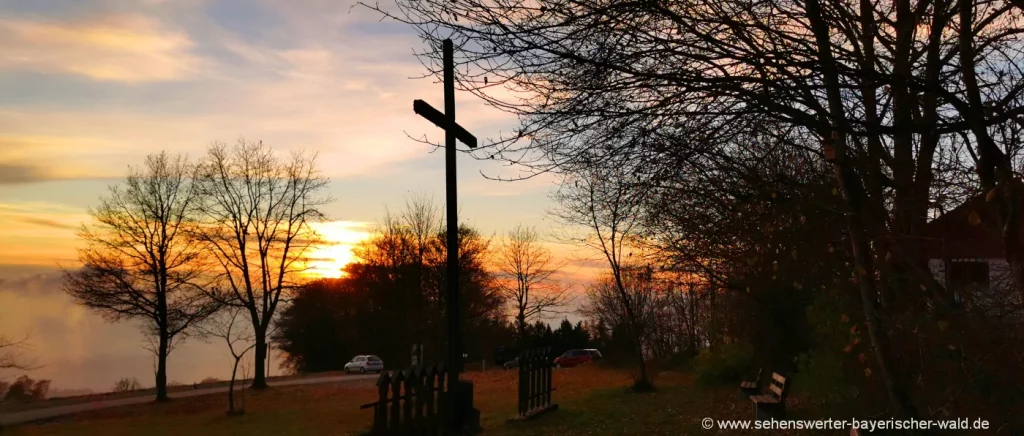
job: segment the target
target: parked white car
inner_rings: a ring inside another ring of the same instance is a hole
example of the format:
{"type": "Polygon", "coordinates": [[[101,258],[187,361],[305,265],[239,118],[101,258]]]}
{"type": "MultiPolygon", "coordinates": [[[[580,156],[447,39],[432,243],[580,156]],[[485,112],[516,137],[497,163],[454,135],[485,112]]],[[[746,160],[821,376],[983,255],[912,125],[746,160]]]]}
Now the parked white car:
{"type": "Polygon", "coordinates": [[[349,362],[345,364],[344,369],[346,373],[358,372],[359,373],[375,372],[379,373],[383,371],[383,361],[378,356],[372,355],[361,355],[355,357],[349,362]]]}

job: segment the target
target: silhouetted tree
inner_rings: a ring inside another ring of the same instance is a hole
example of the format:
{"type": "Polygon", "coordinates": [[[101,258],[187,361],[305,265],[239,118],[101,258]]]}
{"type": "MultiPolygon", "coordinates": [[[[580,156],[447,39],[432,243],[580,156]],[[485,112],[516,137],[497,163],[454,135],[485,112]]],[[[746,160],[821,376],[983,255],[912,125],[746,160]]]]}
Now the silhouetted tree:
{"type": "MultiPolygon", "coordinates": [[[[34,368],[32,363],[22,355],[22,350],[28,346],[28,337],[20,339],[12,339],[8,336],[0,335],[0,370],[7,369],[26,370],[34,368]]],[[[1,398],[3,393],[0,393],[1,398]]]]}
{"type": "Polygon", "coordinates": [[[557,197],[560,203],[559,216],[565,223],[584,227],[588,233],[579,240],[602,254],[610,269],[610,280],[604,283],[611,292],[603,292],[599,294],[610,298],[598,300],[607,303],[598,306],[623,317],[616,319],[617,324],[629,326],[633,339],[639,372],[636,387],[645,387],[651,384],[643,351],[644,335],[653,298],[644,280],[651,274],[649,266],[638,267],[639,255],[644,244],[642,238],[641,194],[632,190],[635,186],[633,176],[624,168],[605,170],[595,169],[580,177],[572,178],[571,183],[560,191],[557,197]],[[638,250],[638,256],[634,259],[632,250],[638,250]]]}
{"type": "Polygon", "coordinates": [[[199,190],[194,181],[193,167],[182,156],[174,157],[161,153],[148,156],[144,169],[132,168],[123,184],[111,186],[109,196],[101,198],[101,205],[90,213],[96,223],[83,227],[78,236],[88,245],[77,255],[83,266],[77,270],[64,269],[64,290],[78,303],[96,311],[109,321],[142,320],[145,332],[152,340],[151,350],[157,357],[156,379],[157,401],[167,401],[167,358],[175,342],[219,308],[218,303],[207,296],[204,289],[210,282],[208,258],[202,244],[192,236],[199,225],[197,210],[201,200],[199,190]]]}
{"type": "Polygon", "coordinates": [[[518,336],[523,339],[526,327],[533,318],[541,316],[546,311],[556,310],[568,301],[567,290],[552,277],[564,263],[558,263],[554,261],[549,250],[543,246],[535,228],[520,225],[509,231],[498,247],[496,263],[500,295],[511,308],[518,336]]]}
{"type": "Polygon", "coordinates": [[[132,377],[126,377],[118,380],[115,384],[111,392],[118,393],[131,392],[143,389],[142,388],[142,385],[136,378],[132,377]]]}
{"type": "Polygon", "coordinates": [[[346,270],[346,276],[339,279],[323,279],[310,282],[297,291],[291,301],[281,312],[274,340],[285,355],[285,364],[292,372],[301,374],[340,370],[347,361],[355,355],[381,352],[374,345],[375,333],[372,327],[375,320],[370,318],[371,303],[366,292],[357,292],[355,282],[363,278],[359,265],[350,265],[346,270]]]}
{"type": "MultiPolygon", "coordinates": [[[[590,167],[629,168],[649,187],[660,186],[662,174],[696,175],[694,182],[720,177],[722,184],[691,183],[675,189],[688,199],[719,198],[749,146],[760,144],[789,155],[827,156],[840,205],[843,229],[867,343],[871,343],[874,377],[885,390],[892,415],[918,416],[921,403],[942,411],[952,398],[924,393],[915,405],[909,393],[925,386],[893,341],[912,340],[921,325],[940,319],[955,326],[937,334],[957,344],[972,335],[953,334],[974,323],[948,291],[934,281],[923,254],[925,223],[939,209],[978,194],[986,198],[971,219],[1001,241],[1019,291],[1024,293],[1024,243],[1020,227],[1022,187],[1014,179],[1020,171],[1024,75],[1018,37],[1021,26],[1020,1],[747,2],[743,1],[635,2],[546,0],[539,2],[404,0],[381,13],[414,26],[429,48],[420,54],[431,75],[440,72],[440,39],[451,38],[456,44],[460,87],[517,116],[522,123],[513,133],[479,149],[479,157],[504,159],[541,171],[581,172],[590,167]]],[[[985,349],[1008,353],[1012,339],[1002,336],[985,349]]],[[[994,360],[986,350],[966,360],[990,368],[994,360]]],[[[720,267],[706,268],[728,281],[720,267]]],[[[687,253],[692,259],[707,253],[687,253]]]]}
{"type": "Polygon", "coordinates": [[[197,231],[206,248],[216,257],[220,268],[219,288],[214,297],[226,304],[243,308],[250,319],[255,338],[255,346],[253,387],[266,388],[267,335],[279,303],[302,283],[302,273],[307,267],[304,261],[320,238],[310,225],[325,218],[319,208],[331,200],[321,194],[328,181],[316,168],[315,159],[296,152],[288,159],[279,159],[264,143],[240,141],[233,147],[217,144],[213,145],[201,165],[198,184],[204,200],[201,209],[205,223],[197,231]]]}
{"type": "Polygon", "coordinates": [[[4,397],[4,401],[11,402],[29,402],[45,400],[49,391],[50,384],[50,380],[35,380],[26,375],[22,375],[7,387],[4,397]]]}
{"type": "Polygon", "coordinates": [[[241,409],[235,409],[234,390],[239,365],[246,353],[255,347],[256,343],[252,330],[245,328],[243,323],[245,319],[244,308],[231,307],[212,317],[202,328],[201,332],[205,337],[224,340],[234,360],[229,384],[228,399],[228,414],[232,415],[244,413],[244,403],[241,409]]]}
{"type": "MultiPolygon", "coordinates": [[[[311,282],[297,291],[289,305],[282,311],[275,340],[286,354],[287,365],[294,372],[314,372],[340,369],[350,357],[360,354],[377,354],[390,367],[401,367],[409,364],[412,344],[421,343],[426,347],[425,360],[434,360],[443,355],[445,344],[444,302],[445,234],[436,224],[441,221],[432,215],[430,203],[421,197],[407,203],[407,210],[397,215],[388,214],[370,238],[356,248],[357,261],[347,266],[343,278],[311,282]]],[[[498,344],[506,343],[511,336],[503,320],[502,305],[493,274],[484,267],[491,246],[476,230],[463,225],[460,229],[460,287],[464,300],[463,312],[466,324],[465,351],[472,358],[488,356],[498,344]]]]}

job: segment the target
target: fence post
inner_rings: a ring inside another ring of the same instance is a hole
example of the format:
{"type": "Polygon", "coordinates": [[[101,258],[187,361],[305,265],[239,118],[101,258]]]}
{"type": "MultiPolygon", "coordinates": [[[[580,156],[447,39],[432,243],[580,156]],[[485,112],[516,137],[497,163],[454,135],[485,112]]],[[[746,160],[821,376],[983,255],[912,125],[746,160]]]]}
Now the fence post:
{"type": "Polygon", "coordinates": [[[415,423],[414,429],[417,434],[421,434],[426,431],[426,426],[424,416],[425,394],[423,389],[424,383],[424,378],[426,371],[421,367],[417,367],[412,369],[412,374],[410,378],[411,389],[415,396],[415,411],[414,416],[411,420],[415,423]]]}
{"type": "Polygon", "coordinates": [[[377,382],[378,392],[378,399],[377,404],[374,409],[373,433],[378,434],[384,433],[387,429],[388,415],[387,405],[388,405],[387,397],[391,382],[391,380],[388,372],[382,372],[377,382]]]}
{"type": "Polygon", "coordinates": [[[547,347],[545,351],[545,358],[543,366],[545,374],[546,383],[545,390],[545,406],[550,406],[552,397],[552,367],[551,356],[550,352],[551,348],[547,347]]]}
{"type": "Polygon", "coordinates": [[[518,372],[519,370],[518,385],[519,390],[518,397],[518,409],[519,415],[525,414],[527,405],[526,400],[528,396],[527,387],[527,383],[526,385],[528,375],[527,368],[528,364],[527,357],[528,350],[521,352],[518,359],[518,372]]]}
{"type": "Polygon", "coordinates": [[[427,424],[431,429],[435,429],[437,424],[437,412],[435,408],[435,392],[436,394],[435,384],[438,372],[436,366],[431,366],[427,374],[426,385],[426,392],[427,424]]]}
{"type": "Polygon", "coordinates": [[[404,433],[408,434],[416,423],[413,419],[414,391],[413,387],[416,374],[415,368],[404,371],[403,372],[405,376],[403,383],[403,392],[405,397],[403,403],[403,407],[402,428],[406,430],[404,433]]]}
{"type": "Polygon", "coordinates": [[[532,388],[532,365],[533,349],[525,351],[523,362],[520,364],[524,365],[524,409],[523,414],[528,413],[532,408],[532,398],[531,394],[532,388]]]}
{"type": "Polygon", "coordinates": [[[530,411],[536,410],[539,405],[537,396],[539,383],[539,377],[540,375],[538,369],[539,357],[541,350],[536,348],[531,354],[530,373],[531,373],[530,382],[530,411]]]}
{"type": "Polygon", "coordinates": [[[544,388],[546,385],[544,367],[544,361],[547,354],[543,347],[538,354],[537,362],[536,364],[538,377],[537,378],[537,388],[535,393],[537,397],[537,405],[539,409],[545,406],[544,401],[544,388]]]}
{"type": "Polygon", "coordinates": [[[438,387],[437,408],[438,412],[435,416],[436,421],[432,428],[439,429],[438,434],[446,434],[450,421],[450,416],[449,403],[446,396],[449,394],[446,384],[447,380],[447,368],[443,363],[437,366],[438,378],[438,387]]]}
{"type": "Polygon", "coordinates": [[[405,378],[401,371],[396,371],[394,378],[392,380],[392,394],[393,396],[391,414],[391,425],[389,426],[392,432],[396,432],[400,431],[402,423],[401,420],[401,389],[405,378]]]}

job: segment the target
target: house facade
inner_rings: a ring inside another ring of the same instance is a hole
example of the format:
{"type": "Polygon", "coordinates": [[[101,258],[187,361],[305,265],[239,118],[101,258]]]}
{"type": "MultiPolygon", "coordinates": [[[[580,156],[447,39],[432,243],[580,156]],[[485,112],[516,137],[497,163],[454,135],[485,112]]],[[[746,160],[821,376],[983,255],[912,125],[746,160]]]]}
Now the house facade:
{"type": "Polygon", "coordinates": [[[1020,304],[1020,295],[1014,289],[1012,272],[1003,250],[1001,236],[986,225],[987,221],[996,218],[988,212],[984,196],[978,196],[928,223],[922,233],[925,238],[924,246],[929,268],[936,281],[948,289],[956,302],[975,312],[1005,312],[1007,308],[1017,308],[1020,304]]]}

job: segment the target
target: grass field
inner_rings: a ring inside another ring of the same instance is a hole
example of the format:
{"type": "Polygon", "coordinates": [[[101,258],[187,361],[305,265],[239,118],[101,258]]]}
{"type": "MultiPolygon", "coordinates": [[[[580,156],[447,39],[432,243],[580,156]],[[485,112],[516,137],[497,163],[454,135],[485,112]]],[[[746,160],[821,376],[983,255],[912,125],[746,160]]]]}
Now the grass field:
{"type": "MultiPolygon", "coordinates": [[[[465,377],[475,382],[475,402],[482,415],[482,424],[487,435],[618,435],[631,434],[658,435],[717,434],[701,427],[701,418],[728,419],[751,419],[752,405],[734,388],[706,388],[693,386],[691,374],[680,372],[661,373],[655,380],[658,388],[654,393],[636,394],[629,391],[630,378],[625,371],[595,367],[581,367],[554,371],[554,384],[557,388],[553,399],[560,405],[559,410],[527,422],[507,422],[516,412],[516,372],[502,370],[468,373],[465,377]]],[[[344,435],[366,430],[373,412],[359,409],[359,405],[374,401],[375,394],[372,380],[340,386],[309,386],[281,387],[259,392],[247,391],[245,416],[226,417],[226,395],[215,395],[178,400],[167,404],[150,404],[109,409],[64,418],[54,421],[10,428],[3,433],[14,435],[162,435],[269,436],[344,435]]],[[[789,408],[795,419],[809,412],[801,410],[799,396],[790,396],[789,408]]],[[[760,431],[756,434],[814,434],[760,431]]]]}
{"type": "MultiPolygon", "coordinates": [[[[155,396],[156,388],[147,388],[128,392],[111,392],[65,397],[49,398],[40,402],[21,403],[17,402],[0,402],[0,413],[14,412],[35,409],[78,404],[85,402],[109,400],[142,396],[155,396]]],[[[218,381],[210,383],[184,384],[173,386],[168,386],[168,392],[172,395],[177,392],[189,392],[197,388],[202,389],[224,387],[229,386],[229,381],[218,381]]],[[[271,383],[299,378],[302,376],[273,376],[266,379],[271,383]]],[[[315,377],[341,376],[345,373],[341,371],[317,373],[315,377]]]]}

